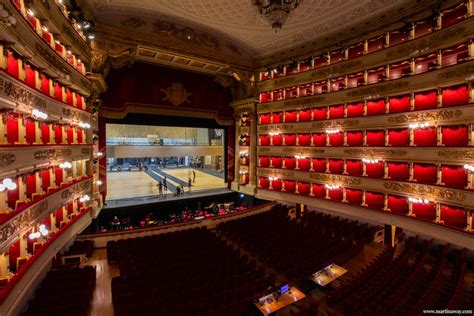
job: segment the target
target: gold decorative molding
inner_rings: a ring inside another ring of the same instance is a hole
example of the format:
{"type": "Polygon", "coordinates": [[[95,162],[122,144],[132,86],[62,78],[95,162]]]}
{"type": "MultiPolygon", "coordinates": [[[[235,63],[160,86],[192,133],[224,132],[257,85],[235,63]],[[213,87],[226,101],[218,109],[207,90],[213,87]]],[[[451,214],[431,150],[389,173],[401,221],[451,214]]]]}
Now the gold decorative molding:
{"type": "Polygon", "coordinates": [[[6,80],[4,78],[0,78],[0,93],[6,96],[15,100],[16,102],[25,104],[27,106],[46,109],[46,102],[35,94],[25,89],[12,81],[6,80]]]}
{"type": "Polygon", "coordinates": [[[67,157],[69,157],[72,153],[71,149],[49,149],[47,150],[41,150],[35,151],[34,155],[35,159],[39,160],[60,159],[67,157]]]}
{"type": "Polygon", "coordinates": [[[362,66],[362,62],[359,58],[359,60],[350,61],[337,65],[330,67],[325,67],[322,69],[313,73],[310,78],[321,77],[326,77],[330,76],[333,77],[337,77],[344,74],[347,70],[357,66],[362,66]]]}
{"type": "Polygon", "coordinates": [[[3,168],[8,166],[14,163],[16,159],[16,158],[15,154],[9,153],[0,153],[0,168],[3,168]]]}
{"type": "Polygon", "coordinates": [[[314,154],[321,154],[325,152],[324,149],[314,148],[298,148],[284,147],[282,150],[283,153],[305,154],[309,153],[314,154]]]}
{"type": "Polygon", "coordinates": [[[315,96],[317,97],[302,98],[304,99],[298,98],[296,99],[283,102],[283,105],[284,107],[289,106],[296,106],[310,103],[314,103],[321,102],[325,100],[325,97],[323,96],[315,96]]]}
{"type": "Polygon", "coordinates": [[[397,82],[389,82],[384,84],[376,85],[369,87],[363,87],[356,89],[353,91],[349,91],[346,93],[347,97],[357,97],[376,94],[386,92],[388,92],[392,90],[400,89],[409,87],[410,85],[409,81],[401,81],[397,82]]]}
{"type": "Polygon", "coordinates": [[[258,147],[258,151],[259,153],[268,152],[270,151],[270,148],[266,147],[258,147]]]}
{"type": "Polygon", "coordinates": [[[446,188],[436,188],[424,185],[410,184],[403,184],[395,182],[384,182],[384,188],[388,190],[410,194],[425,196],[430,197],[437,199],[441,199],[450,201],[461,202],[465,201],[467,197],[465,193],[459,192],[446,188]]]}
{"type": "Polygon", "coordinates": [[[311,173],[308,178],[319,181],[337,183],[349,185],[360,185],[361,183],[361,179],[354,177],[337,175],[333,175],[320,173],[311,173]]]}
{"type": "Polygon", "coordinates": [[[91,148],[82,148],[81,150],[81,154],[85,154],[86,155],[91,154],[91,148]]]}
{"type": "Polygon", "coordinates": [[[344,149],[344,153],[349,155],[358,156],[364,156],[368,155],[373,156],[381,155],[394,156],[404,156],[408,154],[409,153],[405,150],[399,149],[389,149],[375,148],[371,149],[361,148],[347,148],[349,149],[344,149]]]}
{"type": "Polygon", "coordinates": [[[166,90],[164,89],[159,90],[164,93],[165,93],[165,98],[164,96],[163,101],[168,101],[172,103],[173,105],[178,106],[184,103],[190,103],[189,99],[187,98],[193,94],[188,92],[184,88],[182,84],[177,82],[173,82],[166,90]]]}
{"type": "Polygon", "coordinates": [[[341,121],[322,121],[311,124],[313,128],[321,128],[319,129],[326,128],[347,128],[351,127],[358,126],[360,122],[359,120],[345,120],[341,121]]]}
{"type": "Polygon", "coordinates": [[[473,74],[474,72],[474,65],[465,65],[465,66],[454,69],[449,71],[443,72],[437,75],[437,79],[441,79],[439,80],[446,79],[458,78],[460,77],[469,76],[473,74]]]}
{"type": "Polygon", "coordinates": [[[463,114],[462,110],[457,109],[455,110],[446,110],[435,112],[419,112],[406,114],[390,117],[388,118],[388,122],[393,123],[402,123],[415,122],[427,120],[444,120],[461,117],[463,114]]]}
{"type": "Polygon", "coordinates": [[[474,159],[474,150],[468,149],[470,150],[442,150],[438,151],[438,156],[447,159],[474,159]]]}

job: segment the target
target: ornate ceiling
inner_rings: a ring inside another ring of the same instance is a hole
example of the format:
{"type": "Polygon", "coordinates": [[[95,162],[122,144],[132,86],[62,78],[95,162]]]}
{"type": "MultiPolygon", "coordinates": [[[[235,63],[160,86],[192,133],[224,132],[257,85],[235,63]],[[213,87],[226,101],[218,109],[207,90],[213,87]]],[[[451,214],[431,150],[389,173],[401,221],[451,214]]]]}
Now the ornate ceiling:
{"type": "Polygon", "coordinates": [[[349,25],[368,20],[372,17],[381,15],[390,10],[409,2],[409,0],[305,0],[302,4],[287,21],[280,33],[275,34],[269,25],[256,11],[251,0],[95,0],[87,1],[98,24],[113,26],[138,32],[171,37],[178,34],[185,41],[192,45],[194,41],[199,41],[202,46],[224,46],[227,51],[235,53],[242,57],[263,58],[272,54],[276,51],[280,51],[319,39],[324,38],[328,33],[332,33],[349,25]]]}

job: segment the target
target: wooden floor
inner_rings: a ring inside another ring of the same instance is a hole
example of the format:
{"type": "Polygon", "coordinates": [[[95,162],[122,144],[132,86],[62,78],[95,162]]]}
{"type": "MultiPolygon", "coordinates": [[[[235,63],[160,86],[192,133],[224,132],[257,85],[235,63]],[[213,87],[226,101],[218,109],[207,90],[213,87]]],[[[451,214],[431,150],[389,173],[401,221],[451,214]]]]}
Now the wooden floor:
{"type": "Polygon", "coordinates": [[[119,275],[119,270],[117,264],[109,265],[106,256],[106,248],[95,249],[93,256],[89,258],[88,265],[96,266],[96,286],[91,304],[91,310],[88,316],[113,316],[114,314],[111,290],[111,282],[112,278],[119,275]]]}
{"type": "MultiPolygon", "coordinates": [[[[107,200],[111,200],[158,195],[157,181],[144,172],[142,171],[133,171],[131,172],[124,171],[120,172],[107,172],[107,200]]],[[[223,179],[195,169],[196,175],[195,181],[192,185],[192,191],[208,190],[210,189],[223,188],[227,186],[223,179]]],[[[179,168],[177,169],[164,169],[163,172],[179,179],[187,183],[189,178],[192,178],[192,168],[179,168]]],[[[167,181],[174,185],[178,184],[168,177],[167,181]]],[[[187,186],[185,186],[186,193],[188,190],[187,186]]]]}

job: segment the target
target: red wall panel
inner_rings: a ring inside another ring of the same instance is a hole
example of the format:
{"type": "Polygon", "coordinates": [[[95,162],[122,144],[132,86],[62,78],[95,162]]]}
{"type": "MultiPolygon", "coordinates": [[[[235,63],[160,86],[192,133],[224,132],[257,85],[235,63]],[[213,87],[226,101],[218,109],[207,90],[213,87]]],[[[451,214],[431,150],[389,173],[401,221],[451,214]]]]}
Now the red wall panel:
{"type": "Polygon", "coordinates": [[[363,116],[364,112],[364,107],[362,102],[356,102],[358,103],[353,103],[347,104],[347,117],[352,117],[363,116]]]}
{"type": "Polygon", "coordinates": [[[379,100],[367,101],[367,115],[380,115],[385,114],[385,101],[386,100],[383,99],[379,100]]]}
{"type": "Polygon", "coordinates": [[[437,145],[437,131],[435,127],[430,127],[428,128],[416,129],[414,132],[414,144],[417,146],[422,146],[426,147],[435,146],[437,145]]]}
{"type": "Polygon", "coordinates": [[[400,181],[407,181],[409,178],[409,167],[408,163],[401,163],[392,162],[388,163],[388,175],[390,179],[400,181]]]}
{"type": "Polygon", "coordinates": [[[415,180],[420,183],[427,184],[435,184],[437,180],[437,170],[436,165],[432,164],[414,164],[413,175],[414,180],[415,180]]]}
{"type": "Polygon", "coordinates": [[[410,111],[410,96],[409,95],[405,95],[401,96],[389,97],[389,113],[394,113],[405,112],[410,111]]]}
{"type": "Polygon", "coordinates": [[[394,129],[388,131],[389,145],[394,146],[409,146],[410,142],[410,133],[408,129],[394,129]]]}
{"type": "Polygon", "coordinates": [[[445,184],[446,186],[450,187],[461,188],[461,189],[466,187],[467,185],[468,180],[467,175],[467,170],[460,166],[442,166],[441,169],[441,182],[445,184]]]}
{"type": "Polygon", "coordinates": [[[387,202],[387,206],[390,211],[394,213],[401,214],[407,214],[408,212],[409,205],[408,204],[408,200],[406,197],[402,197],[398,196],[388,195],[387,202]]]}

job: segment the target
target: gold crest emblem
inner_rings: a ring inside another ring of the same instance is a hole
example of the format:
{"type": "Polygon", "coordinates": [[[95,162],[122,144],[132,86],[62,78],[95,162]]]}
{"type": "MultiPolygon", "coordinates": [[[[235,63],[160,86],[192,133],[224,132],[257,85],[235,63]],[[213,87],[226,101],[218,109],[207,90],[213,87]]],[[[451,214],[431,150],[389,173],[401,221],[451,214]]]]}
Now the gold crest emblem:
{"type": "Polygon", "coordinates": [[[178,106],[184,103],[191,103],[188,99],[188,97],[193,94],[192,93],[188,93],[183,87],[181,83],[173,82],[171,86],[166,89],[161,89],[161,91],[165,93],[166,96],[163,99],[163,101],[167,101],[167,100],[173,104],[173,105],[178,106]]]}

